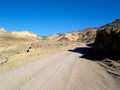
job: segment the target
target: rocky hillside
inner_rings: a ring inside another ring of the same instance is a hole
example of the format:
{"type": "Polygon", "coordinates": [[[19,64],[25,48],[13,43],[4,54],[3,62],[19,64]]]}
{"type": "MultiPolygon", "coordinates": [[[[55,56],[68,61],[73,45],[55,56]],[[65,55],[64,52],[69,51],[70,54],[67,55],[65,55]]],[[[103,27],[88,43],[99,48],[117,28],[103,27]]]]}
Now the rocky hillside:
{"type": "Polygon", "coordinates": [[[60,41],[64,41],[79,42],[93,42],[94,41],[96,36],[96,32],[97,30],[92,28],[88,28],[84,30],[71,32],[68,33],[58,34],[53,35],[46,37],[37,36],[37,35],[28,31],[15,32],[17,31],[9,33],[7,32],[6,31],[4,28],[0,28],[0,37],[11,39],[21,39],[19,40],[26,39],[37,39],[35,38],[39,39],[43,40],[41,39],[47,40],[60,41]]]}
{"type": "Polygon", "coordinates": [[[0,28],[0,72],[3,71],[9,70],[15,67],[19,66],[32,60],[35,58],[40,57],[42,57],[56,52],[64,50],[69,50],[67,49],[73,48],[79,46],[80,43],[78,42],[72,42],[66,41],[60,42],[62,41],[56,41],[55,39],[51,40],[45,39],[44,37],[38,36],[33,33],[27,31],[17,32],[6,32],[6,30],[2,28],[0,28]]]}
{"type": "Polygon", "coordinates": [[[115,79],[116,77],[116,82],[117,80],[120,85],[120,19],[118,19],[113,22],[104,26],[102,26],[102,27],[98,29],[94,44],[93,45],[94,56],[97,56],[98,59],[98,57],[102,59],[98,60],[97,60],[99,64],[105,68],[107,72],[113,76],[115,79]]]}
{"type": "Polygon", "coordinates": [[[96,29],[90,28],[80,31],[73,32],[61,34],[58,34],[47,37],[47,39],[51,40],[62,41],[68,41],[77,42],[75,41],[80,42],[93,42],[95,38],[96,34],[96,29]]]}
{"type": "Polygon", "coordinates": [[[104,26],[103,26],[100,28],[99,29],[97,32],[97,34],[94,44],[94,51],[104,55],[105,56],[110,57],[114,59],[120,59],[120,19],[118,19],[113,22],[104,26]]]}

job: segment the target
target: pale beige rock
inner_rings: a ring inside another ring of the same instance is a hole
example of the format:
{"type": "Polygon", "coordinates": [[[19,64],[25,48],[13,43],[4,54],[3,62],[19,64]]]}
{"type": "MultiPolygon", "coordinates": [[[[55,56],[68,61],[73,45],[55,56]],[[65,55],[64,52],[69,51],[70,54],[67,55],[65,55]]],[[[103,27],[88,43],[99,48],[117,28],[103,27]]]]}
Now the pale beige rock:
{"type": "Polygon", "coordinates": [[[16,37],[21,37],[22,39],[22,37],[24,38],[27,37],[25,38],[30,37],[34,37],[34,38],[38,36],[30,32],[26,31],[22,31],[20,32],[11,32],[12,35],[16,37]]]}
{"type": "Polygon", "coordinates": [[[70,41],[77,41],[80,36],[78,32],[72,32],[74,33],[69,33],[65,35],[65,39],[66,38],[70,41]]]}
{"type": "Polygon", "coordinates": [[[73,32],[60,34],[52,35],[46,38],[50,40],[63,41],[72,41],[77,42],[75,41],[86,42],[93,42],[95,38],[96,34],[96,29],[89,28],[81,31],[79,31],[73,32]]]}
{"type": "Polygon", "coordinates": [[[6,30],[4,28],[0,28],[0,33],[6,33],[6,30]]]}

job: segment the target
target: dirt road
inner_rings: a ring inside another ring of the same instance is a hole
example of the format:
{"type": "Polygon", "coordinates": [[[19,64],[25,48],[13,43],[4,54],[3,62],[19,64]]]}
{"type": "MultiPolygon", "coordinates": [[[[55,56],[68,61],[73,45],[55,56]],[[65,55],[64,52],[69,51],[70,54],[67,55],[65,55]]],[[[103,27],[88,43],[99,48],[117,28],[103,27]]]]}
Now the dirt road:
{"type": "Polygon", "coordinates": [[[0,73],[0,90],[119,90],[117,84],[109,74],[107,74],[106,70],[97,64],[96,62],[85,59],[79,57],[82,56],[82,54],[68,51],[64,51],[59,53],[45,57],[44,58],[35,60],[22,66],[23,67],[16,68],[8,72],[4,73],[0,73]]]}

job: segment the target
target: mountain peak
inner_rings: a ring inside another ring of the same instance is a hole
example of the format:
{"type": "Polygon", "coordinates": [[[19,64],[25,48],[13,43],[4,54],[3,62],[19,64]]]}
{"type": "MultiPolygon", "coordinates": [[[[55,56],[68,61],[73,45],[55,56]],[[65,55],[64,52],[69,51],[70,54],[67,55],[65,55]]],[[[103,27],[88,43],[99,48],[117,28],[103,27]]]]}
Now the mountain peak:
{"type": "Polygon", "coordinates": [[[0,33],[6,33],[6,30],[4,28],[0,28],[0,33]]]}

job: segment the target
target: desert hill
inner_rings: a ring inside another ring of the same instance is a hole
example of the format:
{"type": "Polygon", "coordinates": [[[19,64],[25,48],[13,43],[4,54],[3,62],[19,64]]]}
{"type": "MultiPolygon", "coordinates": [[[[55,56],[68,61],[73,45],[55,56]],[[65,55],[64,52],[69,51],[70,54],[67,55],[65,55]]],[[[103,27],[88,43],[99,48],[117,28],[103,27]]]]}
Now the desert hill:
{"type": "Polygon", "coordinates": [[[61,42],[60,40],[56,41],[55,39],[49,40],[44,37],[36,35],[28,31],[16,32],[7,32],[5,29],[1,28],[0,31],[0,71],[3,71],[8,70],[15,67],[16,66],[18,66],[28,62],[34,58],[46,56],[46,55],[54,53],[62,50],[66,50],[72,47],[75,47],[79,45],[79,42],[77,42],[65,41],[65,40],[61,42]]]}
{"type": "Polygon", "coordinates": [[[9,69],[15,66],[20,65],[23,63],[25,63],[31,59],[33,58],[40,57],[47,55],[51,53],[55,53],[55,52],[63,50],[67,50],[71,48],[78,47],[80,43],[78,42],[93,42],[95,38],[96,32],[96,30],[91,28],[86,29],[81,31],[72,32],[68,33],[58,34],[46,37],[44,37],[36,35],[35,34],[28,31],[16,32],[7,32],[5,29],[1,28],[0,31],[0,68],[1,66],[0,70],[5,69],[9,69]]]}
{"type": "Polygon", "coordinates": [[[4,28],[0,28],[0,33],[6,33],[6,30],[4,28]]]}
{"type": "Polygon", "coordinates": [[[0,88],[2,90],[14,90],[18,89],[23,90],[34,90],[36,87],[36,90],[47,90],[48,88],[51,90],[66,90],[66,86],[68,90],[72,89],[75,90],[98,90],[96,89],[105,90],[118,90],[120,83],[120,62],[119,54],[120,46],[120,19],[118,19],[112,23],[108,24],[105,25],[97,29],[89,28],[88,28],[84,30],[66,33],[61,34],[57,34],[46,37],[39,36],[32,33],[28,31],[16,32],[8,32],[4,29],[0,27],[0,83],[2,82],[2,84],[0,84],[0,88]]]}
{"type": "Polygon", "coordinates": [[[71,41],[78,42],[76,41],[81,42],[93,42],[95,38],[96,34],[96,29],[91,28],[87,28],[87,29],[79,31],[67,33],[52,35],[53,36],[49,36],[46,38],[50,40],[63,41],[71,41]]]}
{"type": "Polygon", "coordinates": [[[27,31],[16,32],[16,31],[11,32],[7,32],[4,28],[0,28],[0,37],[6,38],[10,38],[11,40],[14,39],[20,39],[20,40],[24,39],[25,41],[25,39],[30,40],[34,39],[35,40],[36,39],[41,40],[39,39],[44,40],[42,39],[47,40],[60,41],[64,41],[79,42],[93,42],[95,38],[97,29],[89,28],[83,30],[70,32],[66,33],[57,34],[45,37],[39,36],[31,32],[27,31]]]}
{"type": "Polygon", "coordinates": [[[30,39],[35,38],[33,39],[37,38],[42,39],[44,38],[40,36],[37,36],[37,35],[33,33],[28,31],[14,32],[15,31],[11,32],[7,32],[4,28],[0,28],[0,37],[6,38],[9,37],[7,38],[20,39],[30,39]]]}
{"type": "Polygon", "coordinates": [[[38,36],[30,32],[26,31],[21,31],[23,32],[12,32],[11,34],[16,37],[22,37],[20,38],[27,37],[36,37],[38,36]]]}
{"type": "Polygon", "coordinates": [[[29,48],[31,44],[32,43],[37,42],[42,40],[43,38],[27,31],[19,32],[11,32],[11,33],[6,31],[5,29],[1,28],[0,31],[0,70],[1,72],[2,68],[7,69],[5,68],[9,69],[11,67],[15,67],[13,66],[21,63],[15,63],[18,62],[25,62],[23,61],[24,59],[26,57],[30,57],[28,56],[27,56],[26,52],[29,48]],[[20,60],[22,61],[17,61],[20,60]],[[21,60],[22,58],[23,60],[21,60]]]}

